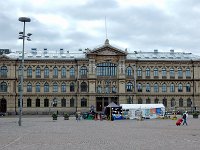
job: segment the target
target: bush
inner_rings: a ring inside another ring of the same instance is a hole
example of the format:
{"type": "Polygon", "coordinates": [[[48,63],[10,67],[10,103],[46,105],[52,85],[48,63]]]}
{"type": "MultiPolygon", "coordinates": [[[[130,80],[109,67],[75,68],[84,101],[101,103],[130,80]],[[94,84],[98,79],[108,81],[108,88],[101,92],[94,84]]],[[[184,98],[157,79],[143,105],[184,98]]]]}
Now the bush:
{"type": "Polygon", "coordinates": [[[199,114],[199,112],[195,112],[191,115],[193,115],[193,118],[198,118],[199,114]]]}
{"type": "Polygon", "coordinates": [[[68,113],[64,113],[63,117],[64,117],[65,120],[69,120],[69,114],[68,113]]]}
{"type": "Polygon", "coordinates": [[[57,120],[58,115],[55,113],[52,114],[53,120],[57,120]]]}

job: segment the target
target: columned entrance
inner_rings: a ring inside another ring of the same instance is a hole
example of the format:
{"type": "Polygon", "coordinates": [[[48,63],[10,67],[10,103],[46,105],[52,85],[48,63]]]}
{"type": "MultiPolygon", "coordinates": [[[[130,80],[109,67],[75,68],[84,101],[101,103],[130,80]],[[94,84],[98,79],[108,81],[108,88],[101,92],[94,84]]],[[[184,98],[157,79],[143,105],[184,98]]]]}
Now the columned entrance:
{"type": "Polygon", "coordinates": [[[109,103],[113,102],[117,104],[118,104],[118,98],[116,97],[96,97],[96,109],[97,113],[99,111],[104,111],[104,108],[109,105],[109,103]]]}
{"type": "Polygon", "coordinates": [[[2,98],[4,99],[0,99],[0,112],[6,113],[7,109],[7,103],[6,99],[2,98]]]}

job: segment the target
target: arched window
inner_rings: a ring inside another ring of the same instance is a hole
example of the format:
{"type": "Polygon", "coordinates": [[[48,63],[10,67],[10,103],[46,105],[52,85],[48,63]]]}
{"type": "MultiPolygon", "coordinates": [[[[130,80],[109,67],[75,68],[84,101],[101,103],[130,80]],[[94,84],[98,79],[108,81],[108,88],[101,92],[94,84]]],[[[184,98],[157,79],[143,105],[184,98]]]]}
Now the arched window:
{"type": "Polygon", "coordinates": [[[105,81],[105,93],[110,93],[110,81],[105,81]]]}
{"type": "Polygon", "coordinates": [[[128,76],[132,76],[132,71],[133,73],[132,67],[128,66],[130,67],[127,67],[126,72],[127,77],[128,76]]]}
{"type": "Polygon", "coordinates": [[[150,84],[148,82],[146,85],[146,92],[150,92],[150,84]]]}
{"type": "Polygon", "coordinates": [[[183,99],[181,97],[179,100],[179,107],[183,107],[183,99]]]}
{"type": "Polygon", "coordinates": [[[179,83],[178,88],[178,92],[183,92],[183,87],[181,83],[179,83]]]}
{"type": "Polygon", "coordinates": [[[39,66],[37,66],[36,71],[36,78],[41,78],[41,70],[39,66]]]}
{"type": "Polygon", "coordinates": [[[138,92],[142,92],[142,84],[140,83],[138,83],[137,90],[138,88],[138,92]]]}
{"type": "Polygon", "coordinates": [[[61,85],[61,92],[66,92],[66,84],[63,82],[61,85]]]}
{"type": "Polygon", "coordinates": [[[176,102],[174,98],[172,98],[171,101],[171,107],[175,107],[176,106],[176,102]]]}
{"type": "Polygon", "coordinates": [[[170,86],[170,92],[175,92],[175,85],[172,83],[170,86]]]}
{"type": "Polygon", "coordinates": [[[162,68],[162,77],[166,77],[167,76],[166,72],[166,68],[162,68]]]}
{"type": "Polygon", "coordinates": [[[191,91],[190,84],[188,82],[186,85],[186,92],[190,92],[191,91]]]}
{"type": "Polygon", "coordinates": [[[87,107],[87,99],[83,98],[81,100],[81,107],[87,107]]]}
{"type": "Polygon", "coordinates": [[[27,77],[32,78],[32,68],[29,66],[27,69],[27,77]]]}
{"type": "Polygon", "coordinates": [[[110,62],[105,62],[97,64],[97,69],[96,67],[97,73],[96,71],[97,75],[98,76],[116,76],[117,74],[117,65],[110,62]]]}
{"type": "Polygon", "coordinates": [[[75,90],[75,86],[73,82],[71,82],[70,85],[70,92],[74,92],[75,90]]]}
{"type": "Polygon", "coordinates": [[[113,86],[112,89],[112,93],[116,93],[117,91],[117,90],[116,86],[113,86]]]}
{"type": "Polygon", "coordinates": [[[189,77],[191,77],[191,73],[189,68],[187,68],[186,71],[186,78],[189,77]]]}
{"type": "Polygon", "coordinates": [[[187,101],[187,107],[191,107],[192,106],[192,102],[190,98],[188,98],[187,101]]]}
{"type": "Polygon", "coordinates": [[[58,69],[59,68],[55,67],[53,69],[53,78],[58,78],[58,69]]]}
{"type": "Polygon", "coordinates": [[[167,92],[167,87],[165,83],[163,84],[162,85],[162,92],[167,92]]]}
{"type": "Polygon", "coordinates": [[[36,83],[36,92],[40,92],[40,83],[36,83]]]}
{"type": "Polygon", "coordinates": [[[181,78],[183,77],[183,73],[181,68],[178,68],[178,77],[181,78]]]}
{"type": "Polygon", "coordinates": [[[126,88],[127,93],[128,92],[132,92],[133,90],[133,84],[130,82],[128,82],[126,88]]]}
{"type": "Polygon", "coordinates": [[[61,76],[62,78],[66,78],[66,69],[67,68],[63,67],[61,69],[61,76]]]}
{"type": "Polygon", "coordinates": [[[142,77],[142,70],[143,69],[139,68],[137,70],[137,75],[138,77],[142,77]]]}
{"type": "Polygon", "coordinates": [[[159,92],[159,87],[157,83],[155,83],[154,86],[154,92],[159,92]]]}
{"type": "Polygon", "coordinates": [[[81,92],[87,92],[87,83],[86,82],[82,82],[81,85],[81,92]]]}
{"type": "Polygon", "coordinates": [[[18,68],[18,78],[20,78],[22,74],[22,68],[21,64],[18,68]]]}
{"type": "Polygon", "coordinates": [[[1,82],[0,87],[0,92],[7,92],[7,83],[5,82],[1,82]]]}
{"type": "Polygon", "coordinates": [[[158,77],[158,68],[154,68],[154,77],[158,77]]]}
{"type": "Polygon", "coordinates": [[[53,84],[53,92],[58,92],[58,85],[55,81],[53,84]]]}
{"type": "Polygon", "coordinates": [[[0,72],[1,77],[7,77],[7,73],[8,71],[6,66],[2,66],[0,72]]]}
{"type": "Polygon", "coordinates": [[[148,68],[146,68],[146,77],[150,77],[150,69],[148,68]]]}
{"type": "Polygon", "coordinates": [[[76,68],[72,67],[70,69],[70,77],[75,77],[75,69],[76,68]]]}
{"type": "Polygon", "coordinates": [[[49,68],[46,66],[44,69],[44,78],[49,78],[49,68]]]}
{"type": "Polygon", "coordinates": [[[80,76],[83,77],[87,77],[87,67],[86,66],[82,66],[80,69],[80,76]]]}
{"type": "Polygon", "coordinates": [[[27,92],[32,92],[32,84],[29,82],[27,85],[27,92]]]}
{"type": "Polygon", "coordinates": [[[170,68],[170,77],[174,77],[175,76],[174,72],[174,68],[170,68]]]}
{"type": "Polygon", "coordinates": [[[49,84],[46,82],[44,85],[44,92],[49,92],[49,84]]]}
{"type": "Polygon", "coordinates": [[[102,93],[102,87],[103,86],[99,85],[97,87],[97,93],[102,93]]]}
{"type": "Polygon", "coordinates": [[[61,107],[66,107],[66,99],[64,98],[62,99],[61,100],[61,107]]]}

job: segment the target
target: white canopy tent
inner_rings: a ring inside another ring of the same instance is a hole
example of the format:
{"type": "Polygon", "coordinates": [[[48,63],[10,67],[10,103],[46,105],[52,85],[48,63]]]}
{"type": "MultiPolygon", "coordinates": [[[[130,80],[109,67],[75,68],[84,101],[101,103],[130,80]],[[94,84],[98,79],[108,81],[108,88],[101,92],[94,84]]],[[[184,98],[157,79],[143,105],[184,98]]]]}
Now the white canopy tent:
{"type": "Polygon", "coordinates": [[[164,116],[165,112],[165,108],[163,104],[120,104],[121,107],[122,105],[122,109],[127,110],[128,110],[128,115],[130,119],[137,119],[138,117],[149,118],[149,119],[156,118],[163,116],[164,116]]]}

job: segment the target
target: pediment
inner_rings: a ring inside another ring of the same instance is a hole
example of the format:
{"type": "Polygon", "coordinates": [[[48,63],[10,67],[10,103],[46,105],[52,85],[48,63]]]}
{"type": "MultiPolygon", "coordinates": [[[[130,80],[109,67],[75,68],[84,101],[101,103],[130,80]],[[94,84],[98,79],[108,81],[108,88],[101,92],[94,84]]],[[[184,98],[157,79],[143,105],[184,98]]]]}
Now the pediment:
{"type": "Polygon", "coordinates": [[[93,55],[91,54],[96,55],[113,55],[111,56],[118,55],[125,55],[126,57],[127,53],[127,52],[120,49],[112,46],[108,43],[105,43],[103,46],[96,48],[91,51],[87,52],[87,55],[93,55]]]}

